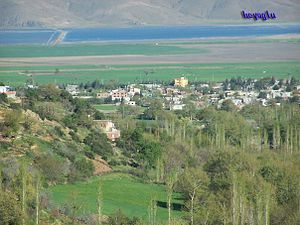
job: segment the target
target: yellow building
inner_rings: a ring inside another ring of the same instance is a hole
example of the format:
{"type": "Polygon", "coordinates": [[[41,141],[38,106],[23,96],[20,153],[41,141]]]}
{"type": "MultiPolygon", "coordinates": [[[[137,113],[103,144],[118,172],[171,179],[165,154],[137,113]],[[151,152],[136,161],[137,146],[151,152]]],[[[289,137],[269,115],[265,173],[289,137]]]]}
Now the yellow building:
{"type": "Polygon", "coordinates": [[[179,77],[181,78],[176,78],[175,81],[174,86],[186,87],[188,84],[188,79],[184,77],[179,77]]]}

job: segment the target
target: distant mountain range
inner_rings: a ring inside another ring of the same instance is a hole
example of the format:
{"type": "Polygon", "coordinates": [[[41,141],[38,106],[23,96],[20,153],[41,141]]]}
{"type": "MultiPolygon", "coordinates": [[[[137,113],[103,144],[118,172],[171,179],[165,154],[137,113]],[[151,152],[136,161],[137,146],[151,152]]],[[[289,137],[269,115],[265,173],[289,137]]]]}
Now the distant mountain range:
{"type": "Polygon", "coordinates": [[[276,22],[300,22],[300,0],[0,0],[0,27],[4,28],[13,27],[84,27],[107,26],[156,25],[187,25],[219,22],[222,23],[231,23],[242,22],[241,11],[245,10],[251,13],[268,11],[276,13],[277,18],[276,22]]]}

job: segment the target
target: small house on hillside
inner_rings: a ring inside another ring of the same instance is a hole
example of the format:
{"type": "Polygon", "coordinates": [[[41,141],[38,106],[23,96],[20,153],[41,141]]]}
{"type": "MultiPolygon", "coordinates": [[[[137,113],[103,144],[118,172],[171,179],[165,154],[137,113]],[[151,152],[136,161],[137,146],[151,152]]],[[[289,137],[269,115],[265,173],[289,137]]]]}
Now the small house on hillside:
{"type": "Polygon", "coordinates": [[[0,86],[0,94],[6,94],[8,98],[12,98],[15,99],[16,97],[16,91],[12,91],[11,88],[12,87],[6,86],[0,86]]]}
{"type": "Polygon", "coordinates": [[[101,129],[107,136],[107,137],[110,141],[114,141],[119,138],[120,138],[120,130],[119,130],[115,128],[115,124],[110,120],[94,120],[95,123],[99,124],[101,129]]]}

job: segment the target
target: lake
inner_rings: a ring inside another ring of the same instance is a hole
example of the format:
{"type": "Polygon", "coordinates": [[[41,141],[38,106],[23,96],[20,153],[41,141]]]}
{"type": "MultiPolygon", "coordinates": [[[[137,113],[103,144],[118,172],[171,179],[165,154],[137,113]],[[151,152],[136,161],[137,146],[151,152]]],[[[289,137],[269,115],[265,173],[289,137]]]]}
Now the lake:
{"type": "MultiPolygon", "coordinates": [[[[287,34],[300,34],[300,25],[222,25],[217,25],[213,26],[177,26],[155,27],[139,27],[117,28],[93,28],[71,29],[63,29],[66,33],[61,43],[91,42],[98,41],[126,41],[149,40],[193,39],[201,38],[240,37],[250,37],[276,35],[287,34]]],[[[0,30],[0,44],[53,44],[58,37],[62,30],[41,29],[37,30],[0,30]]]]}

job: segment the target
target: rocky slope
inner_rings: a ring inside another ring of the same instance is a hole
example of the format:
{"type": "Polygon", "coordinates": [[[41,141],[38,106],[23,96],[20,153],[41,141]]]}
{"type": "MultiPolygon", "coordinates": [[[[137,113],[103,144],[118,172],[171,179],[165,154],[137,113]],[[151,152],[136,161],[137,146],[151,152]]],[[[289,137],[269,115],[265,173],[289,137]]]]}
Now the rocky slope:
{"type": "Polygon", "coordinates": [[[198,24],[210,22],[242,22],[240,11],[245,10],[252,12],[261,12],[268,10],[276,13],[278,22],[295,22],[300,21],[300,0],[254,0],[256,1],[248,0],[100,0],[38,0],[1,0],[0,5],[0,27],[83,27],[106,26],[157,25],[167,25],[198,24]]]}

